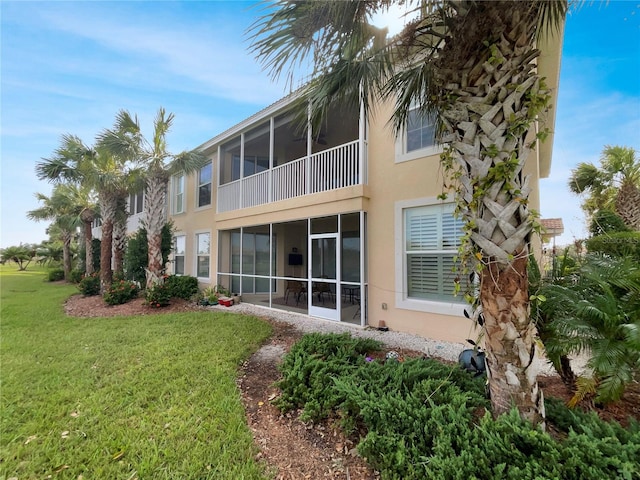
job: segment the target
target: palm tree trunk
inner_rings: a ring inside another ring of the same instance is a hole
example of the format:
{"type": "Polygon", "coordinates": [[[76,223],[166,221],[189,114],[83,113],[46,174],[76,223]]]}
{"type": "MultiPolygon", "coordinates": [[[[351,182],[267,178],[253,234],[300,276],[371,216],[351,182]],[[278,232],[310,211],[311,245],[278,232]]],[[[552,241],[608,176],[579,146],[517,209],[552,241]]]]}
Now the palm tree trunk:
{"type": "Polygon", "coordinates": [[[538,113],[546,107],[546,92],[542,91],[534,62],[539,52],[532,46],[537,16],[531,11],[529,2],[479,2],[470,6],[474,11],[458,26],[462,30],[453,36],[457,39],[484,39],[488,42],[451,42],[444,47],[438,81],[445,103],[443,112],[444,132],[443,140],[451,147],[442,155],[446,166],[448,160],[451,174],[459,175],[458,202],[460,213],[470,227],[470,253],[482,263],[480,293],[480,302],[485,321],[485,346],[493,414],[498,415],[515,406],[524,419],[540,424],[544,423],[544,403],[531,362],[535,354],[535,328],[530,316],[527,271],[527,264],[533,221],[527,205],[529,193],[528,179],[522,171],[528,156],[532,139],[528,138],[538,113]]]}
{"type": "Polygon", "coordinates": [[[85,251],[85,275],[91,275],[94,271],[93,263],[92,234],[92,223],[95,218],[94,214],[91,210],[85,209],[81,214],[81,219],[83,223],[85,251]]]}
{"type": "Polygon", "coordinates": [[[113,242],[113,253],[114,275],[122,276],[124,272],[124,257],[126,248],[127,236],[127,219],[129,214],[127,211],[127,197],[126,193],[122,193],[117,197],[116,208],[117,208],[114,219],[113,242]]]}
{"type": "Polygon", "coordinates": [[[640,231],[640,189],[631,181],[626,181],[621,186],[616,196],[615,203],[616,213],[622,218],[626,225],[633,229],[633,230],[640,231]]]}
{"type": "Polygon", "coordinates": [[[124,256],[126,247],[127,235],[126,236],[127,229],[126,218],[119,218],[114,222],[113,239],[113,253],[114,275],[122,276],[124,271],[124,256]]]}
{"type": "Polygon", "coordinates": [[[67,231],[62,231],[63,255],[63,264],[64,276],[65,280],[69,281],[70,277],[71,267],[71,248],[70,250],[72,236],[71,232],[67,231]]]}
{"type": "Polygon", "coordinates": [[[147,288],[162,282],[162,274],[164,269],[161,246],[162,242],[162,228],[166,222],[165,217],[165,202],[167,186],[167,182],[163,177],[153,176],[148,180],[145,192],[145,211],[146,217],[145,221],[148,238],[148,266],[146,272],[146,284],[147,288]]]}
{"type": "Polygon", "coordinates": [[[481,300],[486,332],[485,348],[488,371],[490,376],[489,387],[494,416],[505,413],[515,406],[519,409],[521,416],[535,423],[541,423],[544,419],[544,408],[542,392],[537,385],[537,371],[534,367],[536,329],[530,318],[528,284],[526,269],[528,255],[523,251],[512,264],[505,267],[496,262],[491,263],[483,269],[481,276],[480,296],[481,300]]]}
{"type": "Polygon", "coordinates": [[[111,192],[103,192],[100,196],[100,205],[103,221],[101,233],[101,248],[100,271],[101,292],[103,293],[113,282],[112,259],[113,229],[117,205],[116,198],[111,192]]]}

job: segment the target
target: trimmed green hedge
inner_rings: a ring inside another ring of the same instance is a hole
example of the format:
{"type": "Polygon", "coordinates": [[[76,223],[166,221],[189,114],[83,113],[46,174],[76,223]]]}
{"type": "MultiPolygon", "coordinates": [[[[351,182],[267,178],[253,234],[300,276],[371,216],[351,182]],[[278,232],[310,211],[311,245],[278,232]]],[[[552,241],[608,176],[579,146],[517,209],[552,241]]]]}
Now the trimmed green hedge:
{"type": "Polygon", "coordinates": [[[597,252],[611,256],[618,257],[631,257],[640,262],[640,232],[615,232],[596,236],[591,238],[586,241],[586,245],[589,252],[597,252]]]}
{"type": "Polygon", "coordinates": [[[276,404],[284,411],[303,407],[303,418],[319,420],[330,416],[340,418],[348,432],[361,434],[357,449],[385,480],[463,479],[551,479],[600,480],[605,478],[640,479],[640,424],[633,422],[627,430],[616,423],[605,423],[595,415],[571,411],[560,402],[547,401],[548,419],[560,433],[560,441],[521,419],[515,410],[494,420],[488,411],[489,403],[485,395],[484,378],[472,376],[457,366],[450,366],[431,359],[391,360],[374,360],[370,355],[381,347],[378,342],[351,338],[348,334],[338,335],[309,334],[303,337],[285,357],[281,367],[283,377],[279,384],[282,393],[276,404]]]}

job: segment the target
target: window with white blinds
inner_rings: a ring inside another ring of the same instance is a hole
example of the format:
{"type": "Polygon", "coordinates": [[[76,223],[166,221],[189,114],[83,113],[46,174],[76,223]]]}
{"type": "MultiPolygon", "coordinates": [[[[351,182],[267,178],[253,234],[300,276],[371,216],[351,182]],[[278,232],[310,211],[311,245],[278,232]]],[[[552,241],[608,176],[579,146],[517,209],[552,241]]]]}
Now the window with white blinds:
{"type": "Polygon", "coordinates": [[[458,274],[454,270],[454,258],[457,254],[463,232],[462,228],[463,222],[453,216],[454,205],[433,205],[405,209],[405,243],[407,296],[411,298],[453,302],[464,302],[463,296],[454,296],[454,283],[458,274]]]}
{"type": "Polygon", "coordinates": [[[186,235],[174,236],[174,275],[185,275],[185,263],[186,241],[186,235]]]}
{"type": "Polygon", "coordinates": [[[175,214],[184,213],[184,185],[185,179],[184,175],[181,175],[173,177],[173,213],[175,214]]]}

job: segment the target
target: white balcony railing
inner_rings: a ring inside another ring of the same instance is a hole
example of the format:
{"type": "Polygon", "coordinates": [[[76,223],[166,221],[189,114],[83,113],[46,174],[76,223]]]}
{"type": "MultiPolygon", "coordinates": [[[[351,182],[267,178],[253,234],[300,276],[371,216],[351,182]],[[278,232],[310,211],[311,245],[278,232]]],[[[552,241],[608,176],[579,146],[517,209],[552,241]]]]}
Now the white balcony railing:
{"type": "Polygon", "coordinates": [[[222,185],[218,186],[218,213],[260,205],[310,194],[366,183],[366,158],[360,158],[360,142],[356,140],[349,143],[328,149],[284,164],[254,175],[222,185]]]}

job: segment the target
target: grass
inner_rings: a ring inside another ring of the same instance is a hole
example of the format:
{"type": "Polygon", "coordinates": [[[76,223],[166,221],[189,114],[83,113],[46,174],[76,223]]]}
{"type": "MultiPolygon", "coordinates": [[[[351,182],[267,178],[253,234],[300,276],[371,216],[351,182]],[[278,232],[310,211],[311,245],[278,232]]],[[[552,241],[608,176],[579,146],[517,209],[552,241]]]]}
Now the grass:
{"type": "Polygon", "coordinates": [[[253,460],[256,452],[247,424],[235,381],[239,364],[270,335],[270,327],[256,318],[223,313],[201,312],[113,318],[71,318],[64,315],[62,302],[77,291],[74,286],[44,283],[44,270],[32,268],[25,272],[17,272],[13,264],[0,267],[1,309],[0,478],[16,478],[203,479],[265,479],[264,468],[253,460]]]}

